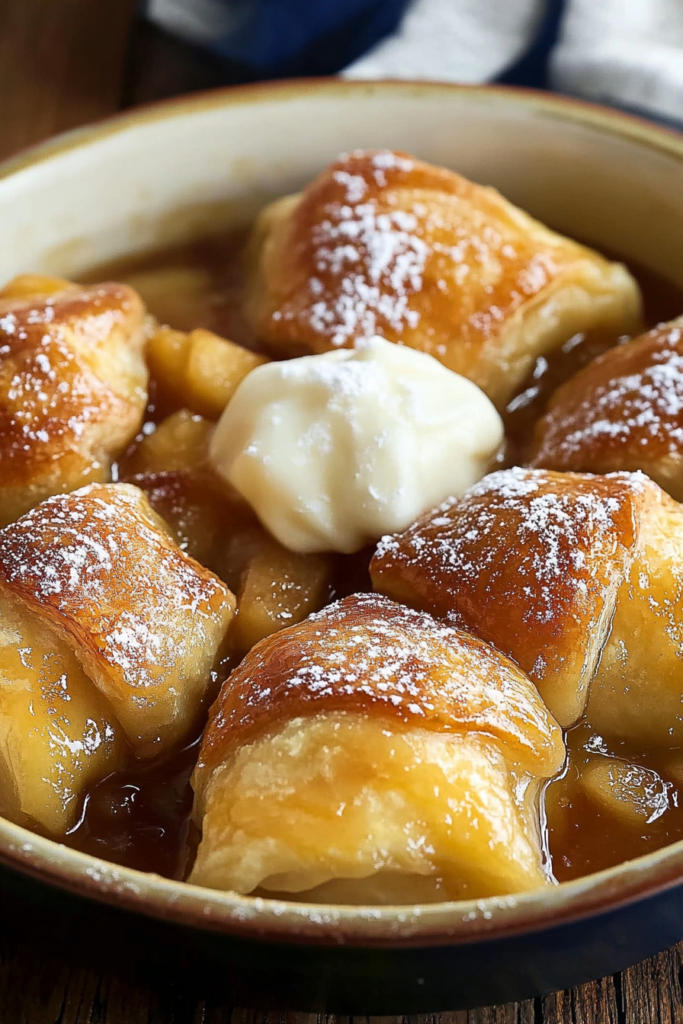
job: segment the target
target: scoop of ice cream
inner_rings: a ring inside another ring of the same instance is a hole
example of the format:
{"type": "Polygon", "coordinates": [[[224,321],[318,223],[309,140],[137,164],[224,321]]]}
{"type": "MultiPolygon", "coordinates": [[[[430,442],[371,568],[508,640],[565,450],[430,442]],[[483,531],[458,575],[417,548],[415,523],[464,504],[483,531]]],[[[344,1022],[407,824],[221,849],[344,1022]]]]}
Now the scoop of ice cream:
{"type": "Polygon", "coordinates": [[[477,386],[424,353],[375,337],[361,347],[262,365],[245,377],[223,413],[212,438],[209,455],[216,470],[242,494],[271,533],[288,548],[300,552],[333,551],[352,552],[378,540],[383,534],[403,530],[417,517],[450,495],[461,495],[487,472],[503,437],[503,424],[493,404],[477,386]]]}

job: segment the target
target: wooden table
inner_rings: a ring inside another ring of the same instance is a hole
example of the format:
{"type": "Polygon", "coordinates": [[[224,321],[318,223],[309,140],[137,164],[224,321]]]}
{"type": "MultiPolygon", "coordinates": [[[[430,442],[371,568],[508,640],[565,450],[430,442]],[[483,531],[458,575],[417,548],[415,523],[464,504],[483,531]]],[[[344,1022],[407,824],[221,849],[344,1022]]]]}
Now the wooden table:
{"type": "MultiPolygon", "coordinates": [[[[139,22],[134,15],[135,0],[0,0],[0,158],[53,134],[103,116],[126,105],[246,79],[244,68],[230,67],[139,22]]],[[[31,939],[32,910],[27,909],[23,928],[15,927],[24,907],[0,905],[0,1024],[217,1024],[231,1019],[236,1024],[314,1024],[316,1015],[263,1013],[234,1008],[217,997],[179,989],[178,979],[170,978],[162,984],[131,978],[130,973],[94,967],[68,945],[53,943],[49,950],[31,939]]],[[[537,1000],[473,1011],[438,1015],[440,1024],[616,1024],[666,1024],[683,1021],[683,943],[653,959],[609,978],[537,1000]]],[[[405,1018],[417,1024],[438,1024],[433,1016],[405,1018]]],[[[404,1018],[375,1018],[387,1024],[404,1018]]]]}

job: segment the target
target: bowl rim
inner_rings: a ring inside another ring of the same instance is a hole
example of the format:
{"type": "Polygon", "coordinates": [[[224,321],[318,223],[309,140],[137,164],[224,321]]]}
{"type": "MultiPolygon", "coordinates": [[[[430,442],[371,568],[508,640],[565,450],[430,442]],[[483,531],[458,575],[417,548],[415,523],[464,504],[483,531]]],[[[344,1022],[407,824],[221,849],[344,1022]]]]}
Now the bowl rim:
{"type": "MultiPolygon", "coordinates": [[[[683,881],[683,840],[649,854],[577,880],[524,894],[465,901],[385,907],[309,904],[247,896],[204,888],[123,867],[71,849],[0,818],[0,863],[35,879],[83,896],[163,920],[208,931],[272,941],[393,948],[467,944],[543,930],[619,909],[627,904],[662,894],[683,881]]],[[[457,83],[407,80],[348,81],[341,79],[312,78],[226,87],[143,105],[72,130],[28,148],[0,164],[0,182],[73,149],[90,146],[104,138],[149,123],[231,105],[289,100],[321,94],[345,96],[384,93],[418,96],[446,92],[469,96],[474,100],[520,105],[543,116],[580,124],[677,158],[683,167],[683,134],[636,116],[576,99],[520,87],[462,85],[457,83]]]]}
{"type": "Polygon", "coordinates": [[[227,106],[248,104],[276,98],[284,101],[317,93],[350,95],[354,93],[397,92],[416,95],[425,93],[446,92],[502,102],[519,103],[546,115],[570,122],[580,122],[612,135],[638,141],[656,150],[683,155],[683,130],[654,122],[631,112],[605,106],[575,97],[523,86],[458,83],[426,79],[387,79],[366,80],[331,77],[310,77],[230,85],[152,101],[112,113],[96,120],[62,132],[43,141],[27,146],[0,162],[0,181],[70,150],[86,146],[105,137],[123,132],[141,124],[196,114],[200,111],[227,106]]]}

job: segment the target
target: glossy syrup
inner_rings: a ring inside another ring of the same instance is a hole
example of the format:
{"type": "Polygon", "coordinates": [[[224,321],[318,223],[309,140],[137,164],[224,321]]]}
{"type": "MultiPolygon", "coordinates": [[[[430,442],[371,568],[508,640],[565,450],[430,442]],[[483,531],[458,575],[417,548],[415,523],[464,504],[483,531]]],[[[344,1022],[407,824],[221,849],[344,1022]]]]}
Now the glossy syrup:
{"type": "MultiPolygon", "coordinates": [[[[609,750],[585,722],[567,735],[569,755],[566,773],[547,787],[546,796],[549,847],[557,881],[572,879],[646,853],[683,837],[683,750],[678,782],[678,752],[652,753],[622,749],[609,750]],[[580,777],[587,764],[606,756],[618,757],[660,771],[667,795],[667,809],[652,821],[626,824],[584,791],[580,777]]],[[[178,879],[185,876],[192,855],[191,814],[192,800],[191,775],[199,749],[199,737],[173,758],[117,773],[102,781],[89,793],[79,822],[63,840],[70,846],[116,863],[178,879]]],[[[174,297],[177,320],[169,325],[184,329],[200,325],[250,347],[257,347],[241,314],[244,281],[244,231],[147,256],[100,267],[89,276],[90,280],[117,279],[139,286],[140,276],[153,271],[197,270],[205,282],[198,300],[196,290],[183,308],[182,295],[174,297]]],[[[554,390],[590,360],[616,343],[614,338],[576,336],[552,357],[539,359],[507,409],[508,463],[523,461],[534,425],[554,390]]],[[[645,297],[646,322],[649,327],[683,313],[683,292],[652,273],[631,265],[645,297]]],[[[372,551],[367,550],[349,559],[341,559],[333,596],[370,589],[368,566],[372,551]]],[[[164,314],[141,289],[152,313],[164,314]]]]}
{"type": "Polygon", "coordinates": [[[549,846],[553,862],[553,871],[558,881],[567,881],[651,852],[683,838],[683,750],[650,751],[634,749],[622,743],[611,748],[585,721],[567,735],[568,763],[563,777],[551,783],[546,792],[546,810],[549,846]],[[648,779],[654,797],[646,812],[626,821],[581,783],[587,767],[616,757],[625,765],[636,765],[654,772],[659,777],[648,779]]]}
{"type": "Polygon", "coordinates": [[[145,766],[135,765],[125,771],[114,773],[94,787],[86,798],[79,823],[67,834],[64,841],[75,849],[127,867],[156,873],[174,879],[181,879],[185,876],[190,854],[190,818],[192,807],[192,791],[190,779],[198,754],[199,742],[198,738],[173,757],[145,766]]]}
{"type": "MultiPolygon", "coordinates": [[[[509,403],[504,416],[507,442],[506,465],[524,464],[527,460],[535,424],[544,413],[549,400],[555,390],[595,358],[614,346],[616,339],[611,335],[594,333],[590,335],[578,334],[571,338],[556,352],[546,357],[539,357],[528,376],[509,403]]],[[[683,292],[663,278],[644,268],[631,264],[629,268],[639,282],[644,301],[644,321],[648,328],[675,318],[683,313],[683,292]]]]}

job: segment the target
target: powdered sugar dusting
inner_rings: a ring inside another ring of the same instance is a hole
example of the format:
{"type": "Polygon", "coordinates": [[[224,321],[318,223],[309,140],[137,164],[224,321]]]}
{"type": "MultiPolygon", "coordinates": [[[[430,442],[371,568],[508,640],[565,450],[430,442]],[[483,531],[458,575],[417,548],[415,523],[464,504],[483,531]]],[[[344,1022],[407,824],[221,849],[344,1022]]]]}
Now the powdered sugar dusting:
{"type": "Polygon", "coordinates": [[[553,678],[559,688],[559,675],[567,672],[576,683],[607,627],[610,603],[635,551],[637,504],[645,488],[654,486],[643,474],[615,473],[602,478],[516,468],[490,474],[467,492],[463,499],[449,499],[400,535],[382,538],[372,565],[374,585],[391,593],[396,585],[407,599],[474,631],[516,659],[534,679],[553,678]]]}
{"type": "Polygon", "coordinates": [[[106,470],[104,463],[111,447],[124,446],[137,431],[146,402],[146,372],[142,358],[142,305],[135,295],[123,285],[111,284],[80,289],[74,285],[53,296],[0,300],[0,464],[4,486],[28,483],[32,486],[66,473],[72,473],[77,487],[88,468],[106,470]],[[104,362],[111,380],[99,375],[104,350],[108,350],[104,362]],[[118,363],[118,375],[111,374],[112,363],[118,363]]]}
{"type": "MultiPolygon", "coordinates": [[[[607,275],[606,292],[625,285],[611,280],[613,270],[563,238],[539,230],[537,225],[495,192],[451,172],[390,151],[359,151],[343,155],[290,204],[277,211],[263,237],[249,312],[265,342],[289,355],[358,345],[359,340],[375,335],[426,351],[478,383],[492,375],[504,376],[525,371],[505,365],[506,353],[486,344],[500,336],[511,316],[572,267],[571,280],[607,275]]],[[[538,320],[537,348],[557,328],[558,302],[550,295],[533,314],[538,320]]]]}
{"type": "Polygon", "coordinates": [[[128,485],[95,485],[49,499],[0,532],[0,580],[11,591],[54,622],[72,638],[76,654],[85,656],[86,671],[95,669],[106,693],[123,698],[129,715],[131,700],[136,708],[152,707],[162,693],[172,712],[183,700],[182,691],[196,683],[203,691],[213,659],[233,607],[228,589],[213,575],[183,554],[154,520],[142,492],[128,485]],[[96,652],[95,662],[89,661],[92,650],[96,652]]]}
{"type": "MultiPolygon", "coordinates": [[[[396,331],[417,326],[420,314],[410,306],[409,296],[420,291],[428,248],[416,232],[417,220],[413,215],[398,211],[377,214],[375,202],[355,204],[330,204],[327,208],[328,218],[315,227],[312,238],[316,247],[316,270],[321,273],[328,272],[339,281],[339,290],[332,301],[323,297],[311,305],[311,325],[323,334],[331,331],[331,344],[340,346],[357,337],[365,338],[379,333],[383,321],[396,331]]],[[[315,298],[318,278],[312,278],[311,291],[315,298]]]]}
{"type": "MultiPolygon", "coordinates": [[[[307,284],[310,325],[317,331],[329,337],[332,345],[339,346],[378,334],[390,328],[397,332],[418,326],[420,312],[411,305],[410,297],[422,289],[424,266],[431,250],[424,239],[415,212],[398,209],[384,209],[372,192],[399,182],[414,166],[413,161],[390,151],[370,153],[356,151],[342,158],[330,177],[337,187],[335,197],[324,205],[322,219],[313,226],[314,273],[307,284]],[[342,165],[348,160],[351,171],[342,165]]],[[[294,319],[294,311],[285,309],[276,311],[275,318],[294,319]]]]}
{"type": "MultiPolygon", "coordinates": [[[[538,589],[540,602],[536,610],[542,621],[551,621],[556,611],[556,599],[553,583],[564,582],[569,566],[576,572],[586,565],[587,547],[601,548],[605,545],[606,535],[618,533],[617,516],[624,506],[625,495],[617,493],[613,495],[590,490],[548,489],[545,474],[538,478],[534,473],[516,468],[492,474],[471,489],[467,496],[469,500],[494,497],[494,502],[487,501],[479,507],[476,522],[470,526],[480,538],[504,527],[504,520],[513,514],[516,528],[516,543],[529,551],[524,565],[538,589]]],[[[470,561],[460,566],[469,573],[477,570],[470,561]]],[[[459,560],[455,550],[449,550],[448,557],[459,560]]]]}
{"type": "Polygon", "coordinates": [[[358,594],[335,603],[301,623],[257,645],[233,673],[224,688],[207,736],[209,752],[226,730],[252,728],[255,722],[321,710],[364,710],[372,707],[390,722],[432,726],[445,731],[481,731],[497,737],[513,756],[540,766],[558,755],[553,724],[532,686],[514,666],[480,641],[426,615],[409,610],[375,594],[358,594]]]}
{"type": "Polygon", "coordinates": [[[624,484],[626,488],[616,488],[613,495],[590,487],[590,477],[583,477],[584,487],[575,483],[583,478],[562,478],[558,475],[516,467],[490,474],[471,488],[462,499],[450,498],[402,534],[383,537],[377,547],[376,559],[398,553],[408,542],[417,558],[427,545],[441,565],[471,576],[487,565],[495,565],[500,544],[508,547],[513,535],[518,546],[529,547],[529,569],[542,584],[543,602],[548,617],[552,614],[553,595],[550,587],[565,571],[565,551],[575,568],[584,565],[587,557],[583,548],[587,542],[603,544],[607,533],[619,529],[617,519],[632,496],[649,483],[642,473],[612,473],[603,478],[624,484]],[[486,540],[491,544],[477,551],[476,560],[467,554],[467,546],[486,540]],[[557,481],[557,488],[553,490],[553,475],[557,481]]]}
{"type": "Polygon", "coordinates": [[[675,327],[664,333],[660,330],[607,353],[584,371],[576,381],[569,384],[564,401],[562,391],[544,424],[542,447],[536,461],[555,459],[574,461],[584,453],[629,449],[634,457],[646,458],[652,449],[659,456],[683,456],[683,328],[675,327]],[[603,383],[593,384],[592,376],[599,374],[603,383]],[[613,375],[605,381],[605,373],[613,366],[613,375]]]}

